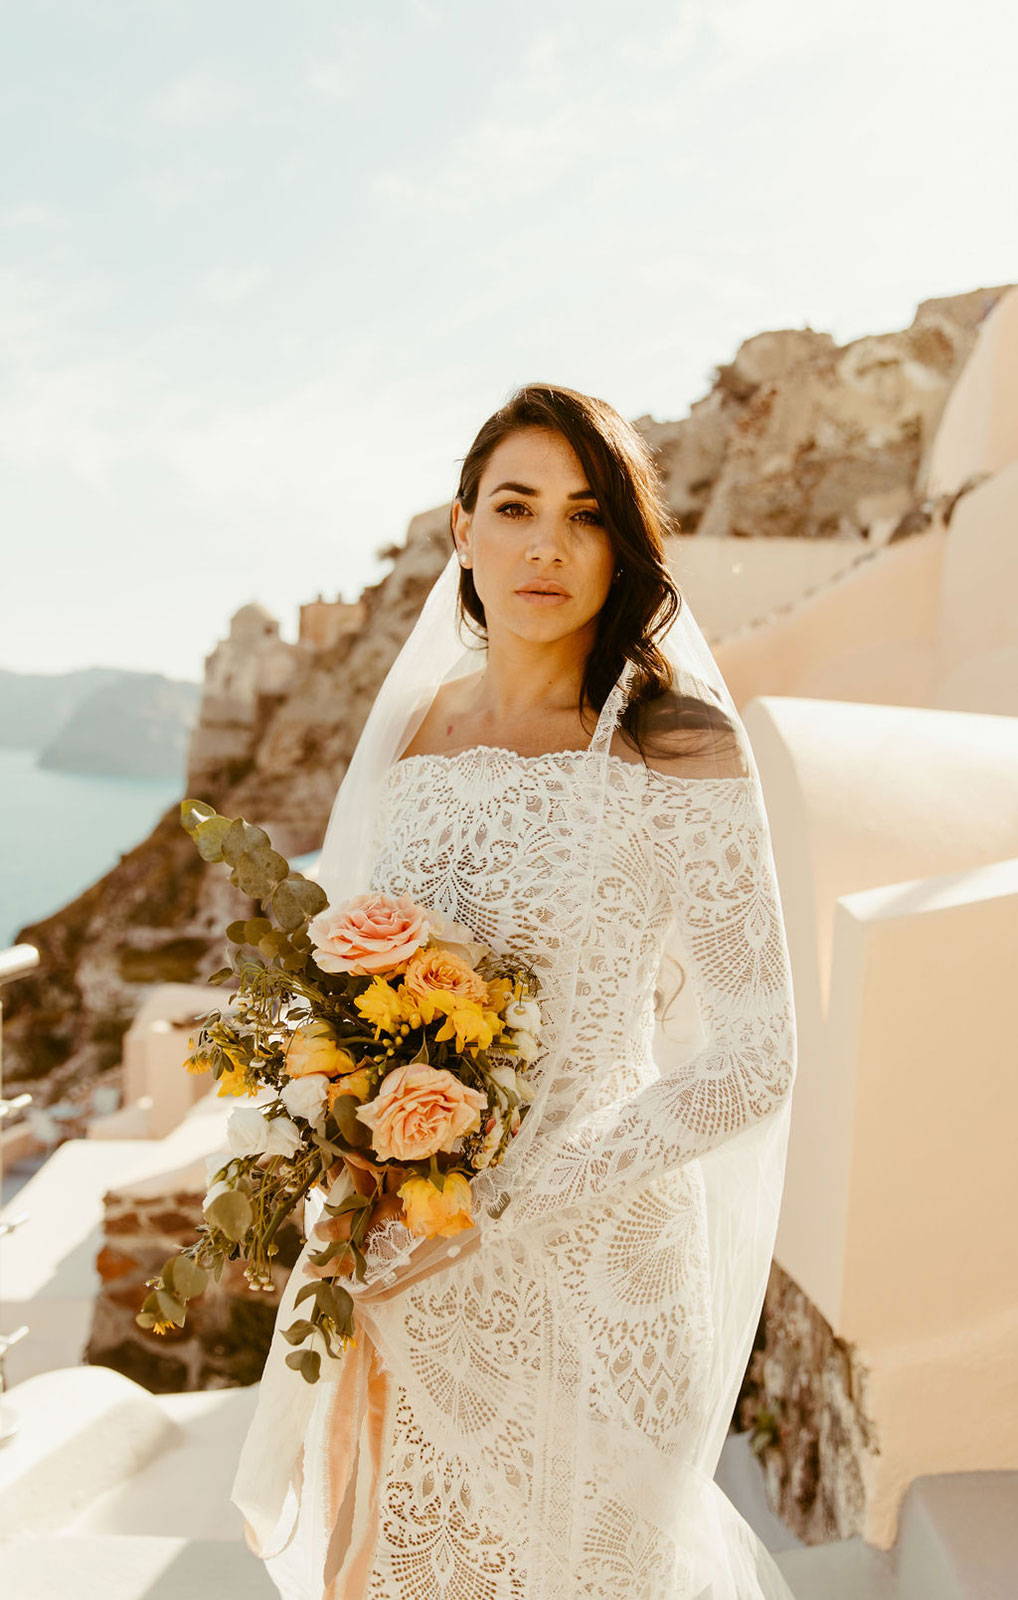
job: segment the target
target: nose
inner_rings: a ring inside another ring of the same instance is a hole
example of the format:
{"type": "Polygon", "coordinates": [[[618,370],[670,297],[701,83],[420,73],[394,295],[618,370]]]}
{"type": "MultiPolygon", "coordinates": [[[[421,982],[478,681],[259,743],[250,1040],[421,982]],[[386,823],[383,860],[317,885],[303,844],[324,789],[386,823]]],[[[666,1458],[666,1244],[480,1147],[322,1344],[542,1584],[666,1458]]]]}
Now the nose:
{"type": "Polygon", "coordinates": [[[564,560],[561,540],[553,528],[536,526],[532,531],[526,558],[532,562],[554,561],[560,563],[564,560]]]}

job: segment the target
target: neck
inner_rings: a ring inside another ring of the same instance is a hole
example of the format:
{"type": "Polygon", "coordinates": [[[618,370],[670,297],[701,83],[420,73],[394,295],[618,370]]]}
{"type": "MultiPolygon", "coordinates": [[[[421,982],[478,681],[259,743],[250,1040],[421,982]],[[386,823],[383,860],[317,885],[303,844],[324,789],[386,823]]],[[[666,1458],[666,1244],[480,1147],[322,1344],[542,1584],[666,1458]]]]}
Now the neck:
{"type": "Polygon", "coordinates": [[[576,710],[584,671],[591,642],[585,631],[541,644],[510,634],[489,634],[485,664],[471,709],[474,714],[489,718],[497,724],[525,723],[529,718],[576,710]]]}

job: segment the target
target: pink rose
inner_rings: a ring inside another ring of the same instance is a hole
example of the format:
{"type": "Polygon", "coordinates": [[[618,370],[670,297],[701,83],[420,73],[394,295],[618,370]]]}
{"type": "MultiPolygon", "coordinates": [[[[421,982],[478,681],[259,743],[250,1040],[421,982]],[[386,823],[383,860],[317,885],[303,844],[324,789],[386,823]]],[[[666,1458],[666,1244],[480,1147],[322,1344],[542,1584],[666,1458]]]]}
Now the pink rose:
{"type": "Polygon", "coordinates": [[[309,922],[308,932],[314,946],[314,958],[321,971],[366,976],[386,974],[402,969],[412,954],[426,942],[429,933],[428,912],[404,895],[396,898],[377,892],[370,892],[355,897],[334,908],[327,908],[309,922]]]}
{"type": "Polygon", "coordinates": [[[449,1152],[457,1137],[480,1128],[480,1113],[487,1108],[487,1095],[462,1083],[451,1072],[421,1063],[409,1063],[393,1069],[382,1081],[375,1099],[357,1108],[356,1116],[372,1129],[374,1148],[379,1158],[403,1162],[424,1159],[439,1151],[449,1152]]]}

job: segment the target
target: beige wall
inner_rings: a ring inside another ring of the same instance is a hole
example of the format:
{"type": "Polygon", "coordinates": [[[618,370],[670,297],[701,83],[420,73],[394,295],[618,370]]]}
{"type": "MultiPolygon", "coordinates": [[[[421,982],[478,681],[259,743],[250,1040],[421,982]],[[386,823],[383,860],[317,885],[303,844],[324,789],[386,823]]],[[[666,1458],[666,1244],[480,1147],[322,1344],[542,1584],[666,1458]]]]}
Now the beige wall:
{"type": "Polygon", "coordinates": [[[670,540],[668,551],[669,569],[681,592],[688,595],[701,630],[709,641],[726,638],[747,626],[768,619],[848,569],[869,554],[868,548],[855,539],[779,537],[752,540],[736,537],[692,536],[670,540]]]}
{"type": "Polygon", "coordinates": [[[939,427],[921,475],[924,492],[930,495],[955,493],[972,475],[999,472],[1018,456],[1018,289],[1003,295],[979,329],[974,347],[948,398],[939,427]]]}
{"type": "Polygon", "coordinates": [[[881,1454],[859,1465],[869,1484],[864,1536],[886,1548],[893,1540],[902,1491],[917,1474],[969,1466],[1018,1467],[1018,1394],[1007,1398],[1018,1324],[1014,1285],[1018,1282],[1018,1165],[1013,1158],[1018,1096],[1013,1020],[1014,952],[1018,945],[1018,728],[1013,718],[778,697],[758,697],[744,711],[764,787],[793,965],[800,1056],[776,1256],[841,1338],[851,1342],[873,1378],[868,1397],[881,1454]],[[929,1393],[938,1394],[936,1426],[927,1416],[929,1393]],[[923,1416],[909,1408],[925,1395],[923,1416]]]}

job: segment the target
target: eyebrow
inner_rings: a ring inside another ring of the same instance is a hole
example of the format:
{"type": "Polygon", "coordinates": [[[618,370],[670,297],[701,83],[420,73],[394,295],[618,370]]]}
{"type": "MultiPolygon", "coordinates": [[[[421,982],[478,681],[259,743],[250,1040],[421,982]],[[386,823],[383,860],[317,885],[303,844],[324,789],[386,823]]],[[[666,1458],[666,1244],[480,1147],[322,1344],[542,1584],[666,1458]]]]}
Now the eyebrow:
{"type": "MultiPolygon", "coordinates": [[[[507,490],[530,496],[540,496],[540,490],[514,482],[504,482],[491,491],[489,497],[503,490],[507,490]]],[[[597,499],[596,495],[587,487],[582,490],[573,492],[566,497],[571,500],[586,499],[597,499]]]]}

